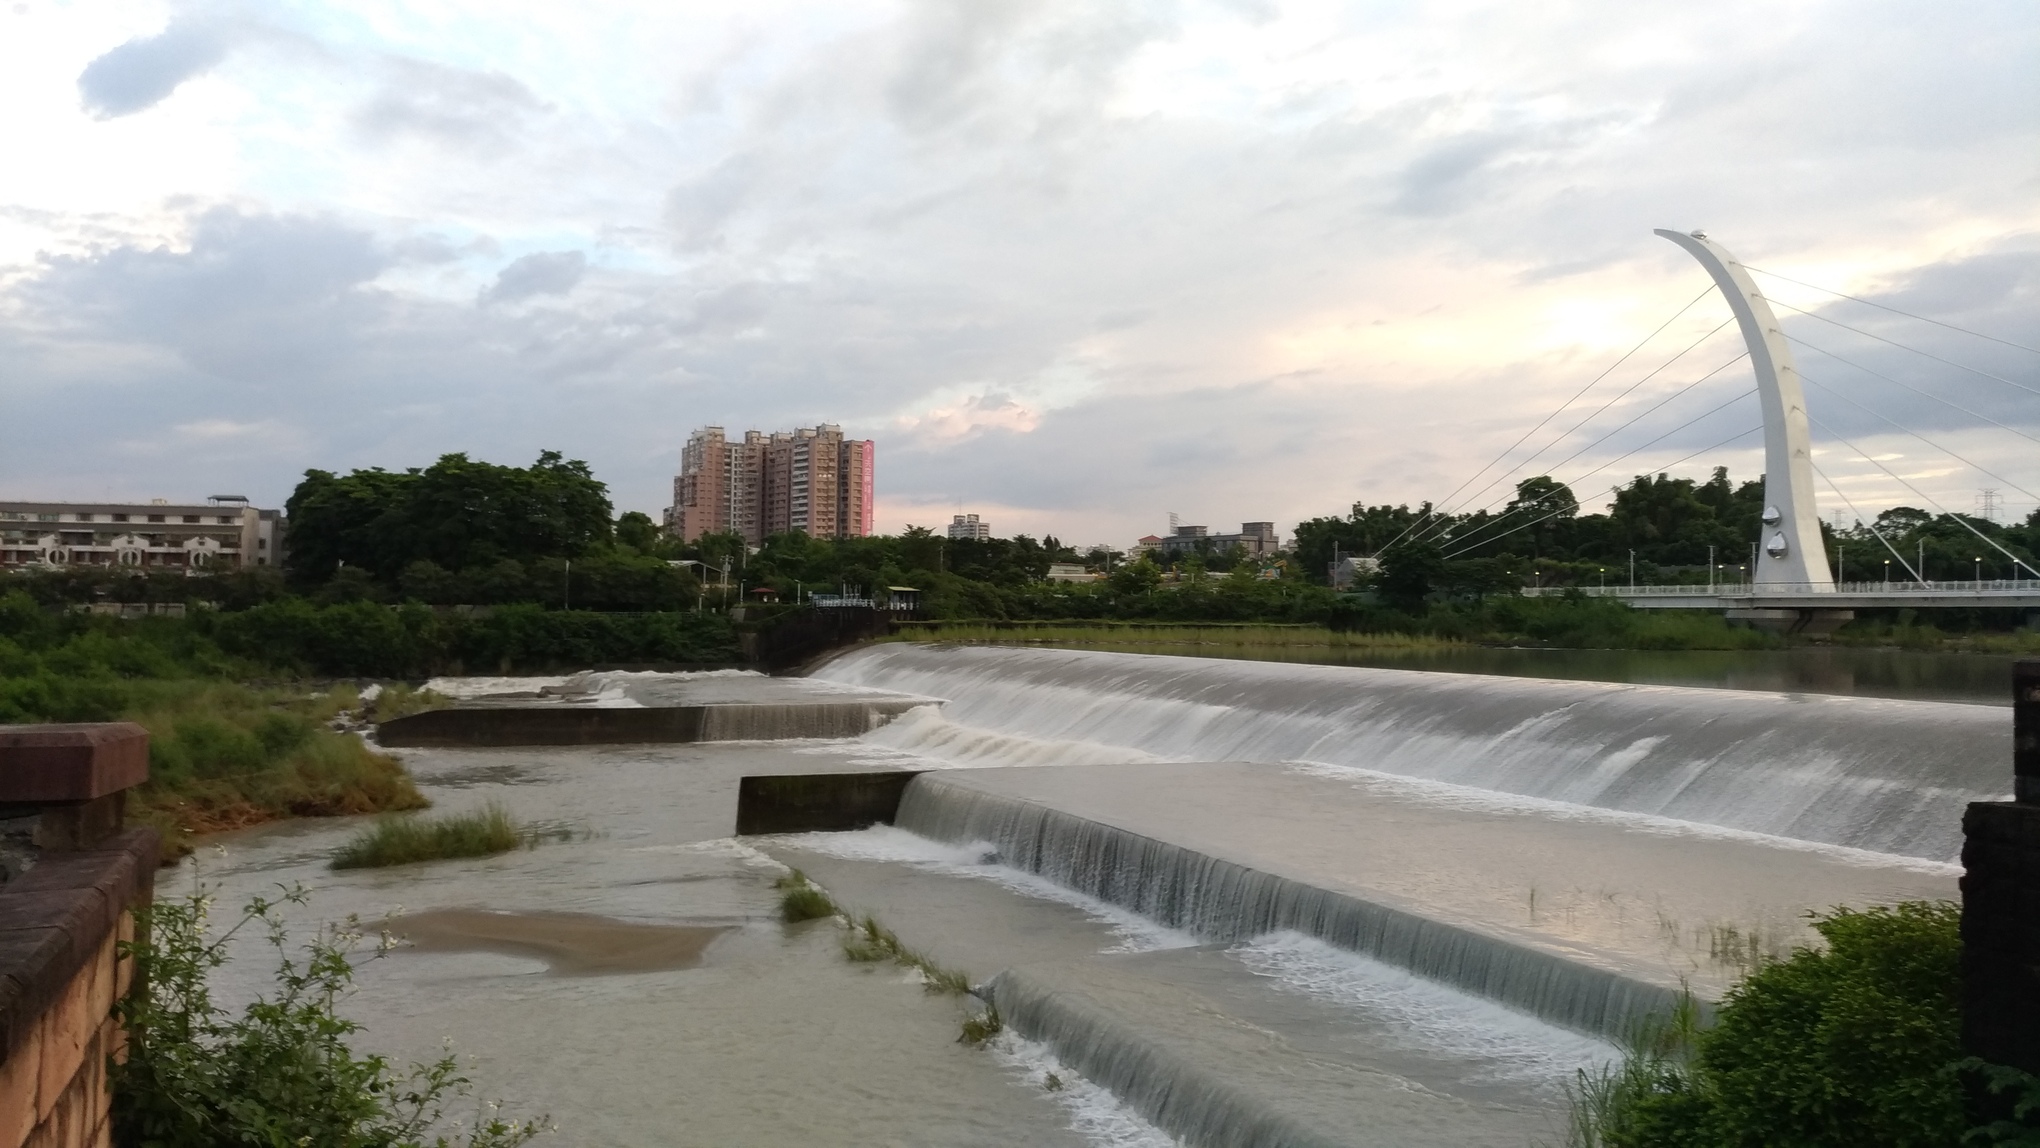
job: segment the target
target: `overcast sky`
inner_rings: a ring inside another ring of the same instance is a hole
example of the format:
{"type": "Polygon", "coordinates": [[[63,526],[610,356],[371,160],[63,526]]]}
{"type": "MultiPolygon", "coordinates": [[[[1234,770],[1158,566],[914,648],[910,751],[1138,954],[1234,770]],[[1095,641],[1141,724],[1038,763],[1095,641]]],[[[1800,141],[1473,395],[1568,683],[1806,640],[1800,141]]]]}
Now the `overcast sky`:
{"type": "MultiPolygon", "coordinates": [[[[0,0],[0,497],[184,499],[233,492],[279,506],[304,470],[420,466],[447,451],[521,465],[549,447],[590,462],[623,509],[662,510],[685,436],[700,424],[771,430],[830,420],[877,442],[881,529],[977,511],[997,530],[1123,544],[1180,516],[1218,529],[1446,495],[1669,319],[1670,325],[1516,452],[1553,447],[1514,474],[1505,463],[1461,492],[1478,506],[1527,473],[1577,480],[1584,504],[1638,471],[1761,470],[1757,420],[1746,363],[1678,392],[1741,350],[1703,271],[1652,228],[1703,229],[1753,266],[2040,348],[2040,8],[2029,0],[1608,2],[1150,3],[390,0],[184,4],[0,0]]],[[[2022,517],[2039,489],[2040,356],[1766,279],[1800,350],[1824,473],[1864,510],[1929,498],[1968,511],[1986,486],[2022,517]]]]}

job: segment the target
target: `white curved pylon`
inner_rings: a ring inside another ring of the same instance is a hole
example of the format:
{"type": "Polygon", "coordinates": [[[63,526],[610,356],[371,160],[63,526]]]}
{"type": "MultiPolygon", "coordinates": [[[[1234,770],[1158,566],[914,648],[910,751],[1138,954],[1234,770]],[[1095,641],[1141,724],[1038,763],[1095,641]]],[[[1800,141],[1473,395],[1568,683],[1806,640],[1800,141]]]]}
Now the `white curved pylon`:
{"type": "Polygon", "coordinates": [[[1754,580],[1763,592],[1833,592],[1835,588],[1823,544],[1812,478],[1810,436],[1802,384],[1777,318],[1741,263],[1700,232],[1687,234],[1659,228],[1654,232],[1686,249],[1707,269],[1732,309],[1747,346],[1759,392],[1765,435],[1764,511],[1754,580]]]}

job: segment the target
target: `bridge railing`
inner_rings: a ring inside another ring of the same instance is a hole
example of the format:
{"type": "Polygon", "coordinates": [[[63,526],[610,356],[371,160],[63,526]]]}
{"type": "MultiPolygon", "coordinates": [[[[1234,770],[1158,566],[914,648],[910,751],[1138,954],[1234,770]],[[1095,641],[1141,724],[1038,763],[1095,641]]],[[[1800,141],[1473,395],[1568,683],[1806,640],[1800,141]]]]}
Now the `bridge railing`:
{"type": "MultiPolygon", "coordinates": [[[[1795,588],[1783,585],[1742,582],[1719,582],[1712,586],[1701,584],[1638,585],[1524,588],[1524,596],[1558,595],[1574,589],[1589,597],[1703,597],[1764,595],[1796,592],[1795,588]]],[[[1846,582],[1836,584],[1836,592],[1858,594],[2032,593],[2040,591],[2040,579],[1971,580],[1846,582]]]]}

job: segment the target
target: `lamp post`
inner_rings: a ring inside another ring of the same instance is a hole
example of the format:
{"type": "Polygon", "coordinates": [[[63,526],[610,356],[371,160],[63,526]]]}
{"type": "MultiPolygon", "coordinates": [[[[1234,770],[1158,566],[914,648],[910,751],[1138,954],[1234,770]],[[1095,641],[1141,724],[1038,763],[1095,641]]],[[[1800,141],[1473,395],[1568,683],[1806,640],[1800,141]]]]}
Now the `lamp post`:
{"type": "Polygon", "coordinates": [[[1981,557],[1974,558],[1973,572],[1974,576],[1973,580],[1976,587],[1980,590],[1980,567],[1981,557]]]}
{"type": "Polygon", "coordinates": [[[1599,569],[1599,586],[1602,591],[1605,591],[1605,567],[1599,569]]]}
{"type": "Polygon", "coordinates": [[[1884,570],[1883,579],[1883,586],[1888,592],[1889,584],[1889,574],[1890,560],[1886,559],[1883,563],[1884,570]]]}
{"type": "Polygon", "coordinates": [[[571,560],[567,559],[564,564],[563,583],[563,610],[568,609],[570,605],[571,573],[571,560]]]}
{"type": "Polygon", "coordinates": [[[1709,590],[1711,594],[1714,590],[1717,566],[1716,561],[1716,548],[1713,544],[1708,546],[1709,560],[1708,566],[1709,578],[1709,590]]]}
{"type": "Polygon", "coordinates": [[[1635,550],[1629,549],[1629,588],[1632,592],[1636,589],[1635,570],[1635,550]]]}

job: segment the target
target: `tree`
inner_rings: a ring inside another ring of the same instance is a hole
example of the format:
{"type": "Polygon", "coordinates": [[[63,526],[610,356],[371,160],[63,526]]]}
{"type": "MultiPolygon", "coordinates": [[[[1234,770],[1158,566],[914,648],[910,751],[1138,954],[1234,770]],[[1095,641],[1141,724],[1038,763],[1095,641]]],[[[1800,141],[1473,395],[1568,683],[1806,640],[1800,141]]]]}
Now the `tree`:
{"type": "Polygon", "coordinates": [[[397,474],[376,467],[342,476],[311,469],[285,504],[291,525],[290,571],[302,583],[326,582],[343,563],[391,583],[412,563],[423,559],[455,573],[501,561],[578,557],[611,538],[611,508],[606,489],[581,461],[565,461],[558,452],[546,451],[527,469],[472,461],[463,454],[447,454],[430,467],[397,474]]]}
{"type": "Polygon", "coordinates": [[[1380,570],[1376,583],[1377,588],[1384,600],[1398,608],[1413,612],[1422,608],[1424,599],[1444,580],[1447,565],[1439,549],[1433,544],[1406,541],[1386,548],[1379,554],[1380,570]]]}

